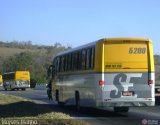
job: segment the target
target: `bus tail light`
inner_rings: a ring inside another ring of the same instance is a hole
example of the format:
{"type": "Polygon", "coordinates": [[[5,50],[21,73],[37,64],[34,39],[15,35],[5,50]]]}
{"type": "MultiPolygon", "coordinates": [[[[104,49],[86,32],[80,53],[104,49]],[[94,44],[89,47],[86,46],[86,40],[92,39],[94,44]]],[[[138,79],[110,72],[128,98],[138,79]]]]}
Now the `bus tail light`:
{"type": "Polygon", "coordinates": [[[153,80],[148,80],[148,84],[150,87],[153,83],[153,80]]]}
{"type": "Polygon", "coordinates": [[[99,81],[99,85],[104,85],[105,83],[105,81],[101,80],[99,81]]]}

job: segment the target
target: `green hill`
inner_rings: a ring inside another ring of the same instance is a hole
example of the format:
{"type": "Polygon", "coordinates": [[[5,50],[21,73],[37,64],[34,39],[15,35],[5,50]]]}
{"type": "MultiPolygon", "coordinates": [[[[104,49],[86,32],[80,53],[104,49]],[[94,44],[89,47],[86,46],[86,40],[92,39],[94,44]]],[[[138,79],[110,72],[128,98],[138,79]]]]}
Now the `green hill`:
{"type": "Polygon", "coordinates": [[[59,43],[55,43],[54,46],[46,46],[32,45],[30,41],[28,42],[16,42],[18,41],[11,42],[7,42],[7,43],[0,41],[0,71],[1,73],[14,71],[19,70],[29,70],[31,74],[31,77],[35,79],[39,82],[42,83],[42,82],[46,82],[46,76],[47,68],[50,64],[54,56],[58,53],[65,50],[69,49],[71,47],[66,47],[62,45],[59,43]]]}

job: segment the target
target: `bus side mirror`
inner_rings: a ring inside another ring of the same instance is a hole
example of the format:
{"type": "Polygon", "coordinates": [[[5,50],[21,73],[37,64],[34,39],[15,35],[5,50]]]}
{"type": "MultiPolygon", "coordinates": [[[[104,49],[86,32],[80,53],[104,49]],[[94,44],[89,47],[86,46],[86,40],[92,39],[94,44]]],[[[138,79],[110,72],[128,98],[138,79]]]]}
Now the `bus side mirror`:
{"type": "Polygon", "coordinates": [[[48,77],[52,76],[52,74],[53,70],[52,72],[53,68],[52,70],[53,65],[50,65],[47,71],[47,77],[48,77]]]}
{"type": "Polygon", "coordinates": [[[52,69],[52,76],[54,76],[56,74],[55,70],[55,66],[53,64],[52,69]]]}

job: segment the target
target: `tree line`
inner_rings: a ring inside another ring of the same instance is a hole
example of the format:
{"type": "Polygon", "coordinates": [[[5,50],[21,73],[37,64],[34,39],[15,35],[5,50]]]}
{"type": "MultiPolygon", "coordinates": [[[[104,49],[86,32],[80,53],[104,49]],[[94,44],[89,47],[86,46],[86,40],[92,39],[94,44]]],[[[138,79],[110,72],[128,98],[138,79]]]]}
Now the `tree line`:
{"type": "Polygon", "coordinates": [[[0,41],[0,47],[15,48],[22,49],[26,49],[37,50],[35,51],[26,51],[18,53],[7,58],[3,59],[0,60],[0,70],[1,74],[5,73],[6,72],[11,72],[21,70],[26,70],[30,71],[31,77],[31,78],[36,80],[39,83],[43,83],[47,82],[46,77],[47,79],[47,69],[52,62],[53,58],[57,53],[70,49],[72,47],[67,47],[62,45],[59,43],[55,43],[54,46],[44,46],[32,45],[31,41],[25,42],[20,42],[16,41],[12,42],[7,42],[7,43],[0,41]]]}

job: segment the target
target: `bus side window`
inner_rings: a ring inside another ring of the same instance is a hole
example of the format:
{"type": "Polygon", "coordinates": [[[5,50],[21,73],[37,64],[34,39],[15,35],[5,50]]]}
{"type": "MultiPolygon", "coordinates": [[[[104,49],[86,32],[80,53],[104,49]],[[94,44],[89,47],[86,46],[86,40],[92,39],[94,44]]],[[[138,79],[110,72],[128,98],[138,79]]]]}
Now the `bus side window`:
{"type": "Polygon", "coordinates": [[[91,67],[91,49],[87,49],[86,60],[86,69],[90,69],[91,67]]]}
{"type": "Polygon", "coordinates": [[[74,68],[74,65],[73,67],[74,63],[74,53],[71,53],[71,70],[75,69],[74,68]]]}
{"type": "Polygon", "coordinates": [[[81,66],[82,62],[82,51],[79,51],[78,54],[78,70],[81,70],[82,64],[81,66]]]}
{"type": "Polygon", "coordinates": [[[86,68],[86,50],[82,50],[82,61],[81,66],[82,70],[85,70],[86,68]]]}
{"type": "Polygon", "coordinates": [[[67,56],[66,55],[62,56],[64,57],[64,69],[63,67],[64,70],[62,71],[67,71],[67,56]]]}
{"type": "Polygon", "coordinates": [[[60,73],[61,69],[61,57],[59,57],[59,61],[58,70],[60,73]]]}
{"type": "Polygon", "coordinates": [[[59,72],[59,64],[60,60],[59,57],[57,57],[56,62],[55,68],[57,73],[59,72]]]}
{"type": "Polygon", "coordinates": [[[60,72],[63,72],[64,70],[64,57],[62,55],[60,58],[60,67],[59,65],[60,72]]]}
{"type": "Polygon", "coordinates": [[[56,57],[54,64],[53,62],[54,67],[54,71],[55,75],[57,75],[58,69],[58,57],[56,57]]]}
{"type": "Polygon", "coordinates": [[[71,56],[70,52],[67,56],[67,71],[70,71],[71,69],[71,56]]]}
{"type": "Polygon", "coordinates": [[[73,58],[73,65],[74,69],[72,70],[77,70],[77,68],[78,60],[77,62],[78,57],[78,53],[76,52],[72,55],[74,55],[73,58]]]}
{"type": "Polygon", "coordinates": [[[91,69],[94,69],[95,56],[95,50],[94,46],[91,50],[91,69]]]}

